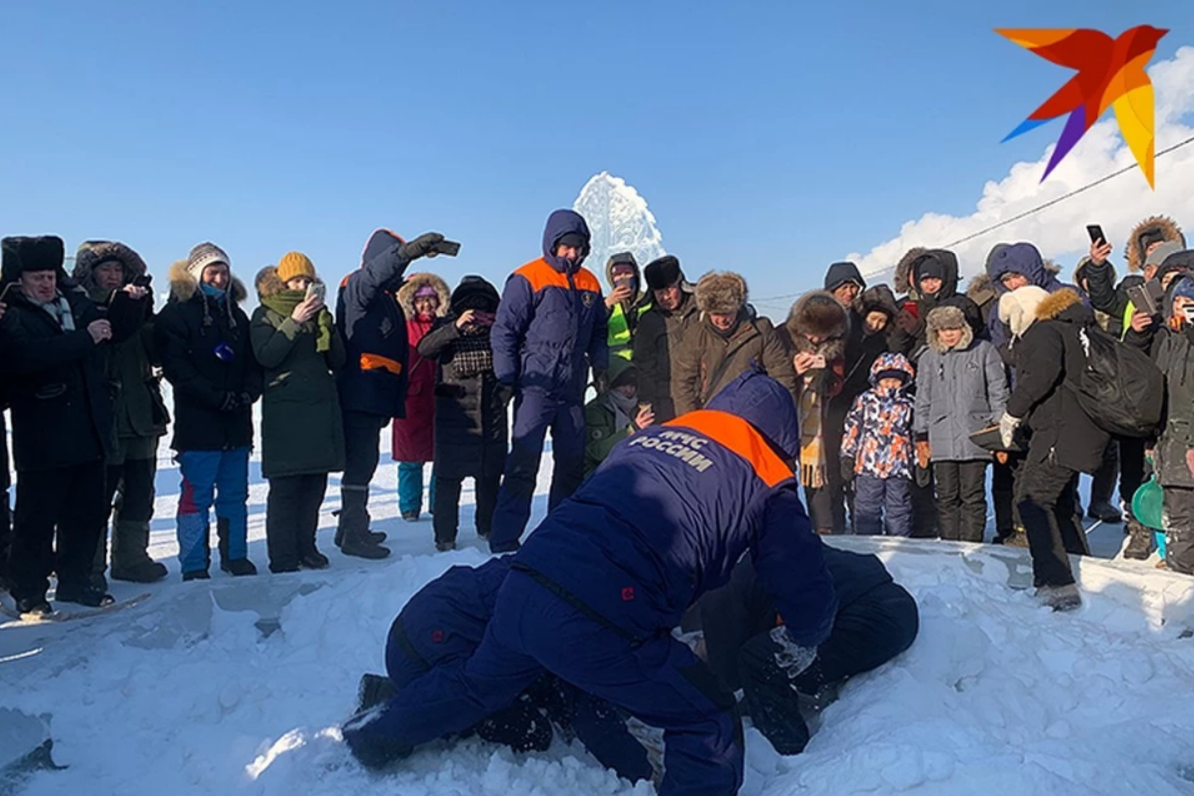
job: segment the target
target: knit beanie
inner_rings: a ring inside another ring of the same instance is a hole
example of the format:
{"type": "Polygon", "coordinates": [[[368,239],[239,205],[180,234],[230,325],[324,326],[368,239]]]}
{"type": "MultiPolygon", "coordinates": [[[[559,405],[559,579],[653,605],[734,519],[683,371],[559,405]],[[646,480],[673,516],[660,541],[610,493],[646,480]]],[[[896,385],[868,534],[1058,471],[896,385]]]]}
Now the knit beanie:
{"type": "Polygon", "coordinates": [[[1155,265],[1159,266],[1165,262],[1166,258],[1170,255],[1184,250],[1183,246],[1180,242],[1174,241],[1166,241],[1156,248],[1151,254],[1147,255],[1144,261],[1144,267],[1151,265],[1155,265]]]}
{"type": "Polygon", "coordinates": [[[277,275],[284,284],[297,277],[307,277],[313,281],[317,278],[315,268],[308,256],[293,250],[282,257],[277,266],[277,275]]]}
{"type": "Polygon", "coordinates": [[[211,265],[221,263],[231,268],[230,258],[221,248],[210,242],[205,242],[197,245],[190,251],[187,261],[187,271],[197,282],[201,282],[204,269],[211,265]]]}
{"type": "Polygon", "coordinates": [[[433,297],[438,299],[438,293],[434,285],[427,283],[429,284],[424,284],[417,288],[414,294],[414,298],[427,297],[433,297]]]}

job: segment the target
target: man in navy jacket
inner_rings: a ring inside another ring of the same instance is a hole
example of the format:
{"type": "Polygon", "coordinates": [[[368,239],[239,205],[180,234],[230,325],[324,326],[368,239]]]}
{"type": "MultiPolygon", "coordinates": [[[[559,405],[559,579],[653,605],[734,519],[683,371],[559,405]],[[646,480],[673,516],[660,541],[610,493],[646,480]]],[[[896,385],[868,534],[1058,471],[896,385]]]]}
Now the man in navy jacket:
{"type": "Polygon", "coordinates": [[[407,381],[408,344],[404,314],[394,295],[403,282],[403,274],[412,261],[429,253],[444,236],[429,232],[408,243],[389,230],[374,231],[364,249],[361,267],[343,279],[337,299],[336,322],[346,346],[348,361],[336,378],[344,426],[347,461],[341,483],[342,504],[335,541],[345,554],[374,559],[388,557],[389,549],[380,545],[386,534],[370,531],[367,509],[369,486],[379,461],[379,433],[394,418],[404,418],[407,381]]]}
{"type": "Polygon", "coordinates": [[[785,619],[785,633],[777,635],[777,665],[793,678],[814,662],[817,646],[830,634],[836,607],[832,580],[800,499],[790,463],[799,451],[799,432],[791,394],[770,377],[749,370],[713,398],[705,410],[688,413],[665,425],[650,427],[620,444],[581,488],[549,515],[515,557],[480,646],[471,657],[436,669],[404,689],[380,716],[362,718],[343,728],[349,746],[386,739],[397,757],[425,742],[474,725],[479,719],[507,705],[545,670],[586,692],[605,699],[665,733],[665,773],[660,794],[736,794],[743,776],[742,728],[731,696],[708,667],[669,632],[700,595],[727,582],[734,565],[748,549],[760,578],[785,619]]]}
{"type": "Polygon", "coordinates": [[[546,433],[551,428],[554,469],[548,504],[549,512],[577,489],[584,477],[585,427],[583,405],[590,367],[600,392],[608,362],[607,323],[606,310],[598,279],[581,265],[589,252],[590,232],[582,216],[570,210],[557,210],[548,218],[542,242],[543,257],[519,268],[508,278],[491,335],[495,374],[506,397],[515,398],[512,443],[493,520],[490,547],[494,553],[515,551],[531,514],[531,505],[546,433]]]}

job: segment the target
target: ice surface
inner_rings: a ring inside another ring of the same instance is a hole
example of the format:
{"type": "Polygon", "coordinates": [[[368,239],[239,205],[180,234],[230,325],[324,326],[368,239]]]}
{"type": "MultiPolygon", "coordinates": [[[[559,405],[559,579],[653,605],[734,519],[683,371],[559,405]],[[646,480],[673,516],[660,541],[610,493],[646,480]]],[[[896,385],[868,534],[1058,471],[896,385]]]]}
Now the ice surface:
{"type": "MultiPolygon", "coordinates": [[[[384,777],[367,773],[351,762],[336,728],[353,710],[360,673],[383,670],[383,641],[392,618],[413,592],[453,564],[485,561],[472,527],[472,492],[465,489],[459,552],[435,554],[430,518],[407,524],[397,518],[394,465],[382,464],[370,504],[377,528],[389,531],[396,558],[378,563],[344,558],[330,544],[339,491],[334,477],[321,523],[320,544],[333,560],[330,570],[235,580],[215,571],[211,582],[180,583],[172,529],[179,474],[164,453],[152,550],[172,571],[145,604],[101,618],[49,625],[0,624],[0,716],[39,717],[52,730],[54,761],[66,770],[30,770],[10,792],[33,794],[306,794],[321,795],[649,794],[649,785],[630,786],[598,766],[579,746],[558,743],[546,753],[520,756],[473,740],[454,747],[433,744],[384,777]]],[[[921,603],[922,633],[910,651],[882,669],[849,682],[815,722],[816,731],[805,754],[781,759],[756,731],[748,731],[745,795],[901,793],[1018,796],[1034,794],[1192,794],[1194,782],[1194,579],[1154,570],[1152,564],[1085,559],[1079,569],[1086,604],[1075,614],[1057,615],[1039,607],[1021,582],[1028,565],[1024,551],[946,543],[843,538],[833,544],[878,551],[921,603]]],[[[265,486],[253,464],[250,554],[264,571],[265,486]]],[[[545,457],[534,514],[542,517],[551,465],[545,457]]],[[[116,595],[129,598],[147,587],[115,582],[116,595]]]]}
{"type": "Polygon", "coordinates": [[[647,203],[631,185],[607,172],[601,172],[591,178],[581,190],[572,208],[585,218],[591,230],[591,252],[585,264],[604,281],[606,263],[612,254],[628,251],[633,253],[640,267],[665,254],[655,217],[648,208],[647,203]]]}

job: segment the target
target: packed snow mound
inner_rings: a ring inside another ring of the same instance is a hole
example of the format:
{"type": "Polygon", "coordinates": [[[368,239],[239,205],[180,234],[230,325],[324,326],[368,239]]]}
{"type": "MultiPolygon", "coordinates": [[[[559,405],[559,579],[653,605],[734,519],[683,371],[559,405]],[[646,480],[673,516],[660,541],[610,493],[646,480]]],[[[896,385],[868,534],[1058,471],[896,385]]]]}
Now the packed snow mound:
{"type": "Polygon", "coordinates": [[[604,267],[611,255],[628,251],[634,255],[640,267],[665,254],[661,234],[657,228],[655,218],[644,199],[633,186],[607,172],[601,172],[590,179],[582,189],[572,208],[585,218],[591,233],[591,252],[586,262],[587,267],[596,272],[604,279],[604,267]]]}
{"type": "MultiPolygon", "coordinates": [[[[453,564],[480,564],[486,556],[473,547],[448,554],[409,555],[377,566],[335,557],[333,570],[160,586],[146,604],[91,621],[33,626],[6,624],[0,654],[0,708],[48,720],[55,762],[67,769],[26,771],[16,792],[31,794],[328,794],[650,794],[648,785],[631,786],[603,769],[577,745],[557,744],[544,754],[520,755],[476,741],[431,745],[383,776],[367,773],[353,762],[336,728],[354,709],[358,679],[364,671],[383,671],[383,642],[393,616],[417,589],[453,564]]],[[[921,604],[921,635],[909,651],[877,671],[853,679],[820,717],[806,753],[782,759],[756,731],[748,731],[745,794],[833,793],[1006,794],[1188,794],[1194,791],[1194,601],[1194,581],[1139,565],[1084,559],[1078,566],[1087,602],[1076,614],[1057,615],[1039,607],[1024,586],[1031,569],[1024,551],[924,541],[855,539],[831,540],[853,549],[876,549],[921,604]]]]}

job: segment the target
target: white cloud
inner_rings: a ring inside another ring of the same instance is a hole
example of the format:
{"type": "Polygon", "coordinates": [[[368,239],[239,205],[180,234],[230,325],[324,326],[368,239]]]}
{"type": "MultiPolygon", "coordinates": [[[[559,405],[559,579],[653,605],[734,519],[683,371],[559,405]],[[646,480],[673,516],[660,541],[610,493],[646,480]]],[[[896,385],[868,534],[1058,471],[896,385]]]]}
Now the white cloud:
{"type": "MultiPolygon", "coordinates": [[[[1026,240],[1035,243],[1046,257],[1058,258],[1066,273],[1090,244],[1084,225],[1098,222],[1115,246],[1118,263],[1128,231],[1140,220],[1152,214],[1169,214],[1190,232],[1194,230],[1194,143],[1156,160],[1156,192],[1152,191],[1137,168],[1078,195],[954,248],[966,276],[980,271],[991,247],[998,242],[1026,240]]],[[[880,244],[865,254],[856,253],[849,256],[866,275],[887,276],[903,253],[913,246],[941,247],[1077,189],[1136,162],[1120,136],[1113,114],[1109,112],[1106,118],[1094,126],[1043,183],[1039,181],[1054,147],[1051,143],[1036,163],[1017,162],[1001,180],[987,182],[972,214],[960,217],[929,213],[903,225],[897,237],[880,244]]],[[[1194,129],[1182,119],[1194,110],[1194,47],[1181,47],[1172,60],[1157,62],[1149,71],[1156,95],[1156,151],[1160,151],[1194,134],[1194,129]]],[[[1064,122],[1058,119],[1037,134],[1059,136],[1064,122]]]]}

